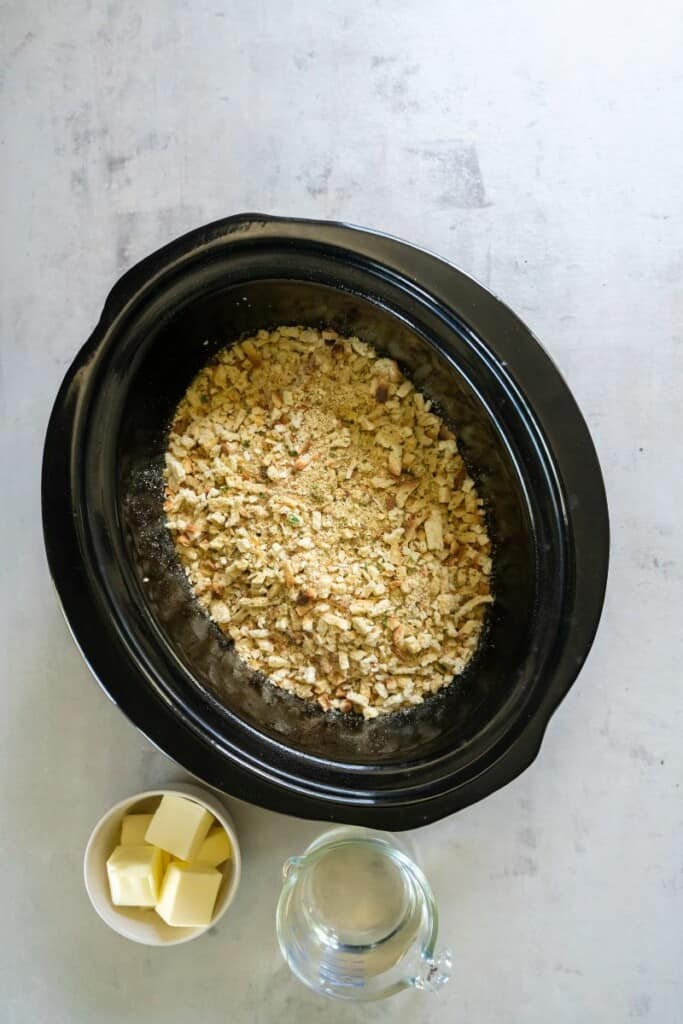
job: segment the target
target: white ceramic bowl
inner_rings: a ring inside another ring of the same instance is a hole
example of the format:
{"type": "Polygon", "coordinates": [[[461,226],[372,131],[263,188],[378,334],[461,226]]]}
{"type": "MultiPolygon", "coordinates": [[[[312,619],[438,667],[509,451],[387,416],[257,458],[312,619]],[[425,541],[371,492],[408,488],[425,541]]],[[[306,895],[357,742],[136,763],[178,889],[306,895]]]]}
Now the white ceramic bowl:
{"type": "Polygon", "coordinates": [[[233,822],[221,800],[211,792],[190,784],[180,783],[137,794],[122,801],[113,807],[99,820],[90,837],[84,854],[84,881],[91,903],[101,918],[114,930],[127,939],[150,946],[169,946],[187,942],[204,933],[221,918],[233,900],[239,884],[241,869],[240,850],[233,822]],[[165,793],[176,793],[196,801],[209,811],[228,834],[232,848],[232,857],[220,867],[224,877],[219,890],[212,920],[208,926],[179,928],[167,925],[152,908],[116,907],[111,900],[105,862],[117,844],[122,820],[126,813],[152,813],[165,793]]]}

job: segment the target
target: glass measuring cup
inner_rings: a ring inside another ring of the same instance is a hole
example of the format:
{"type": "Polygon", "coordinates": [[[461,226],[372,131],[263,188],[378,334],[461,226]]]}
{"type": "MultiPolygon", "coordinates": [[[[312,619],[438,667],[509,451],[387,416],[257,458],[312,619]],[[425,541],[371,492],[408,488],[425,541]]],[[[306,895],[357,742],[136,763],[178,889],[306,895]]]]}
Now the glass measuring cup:
{"type": "Polygon", "coordinates": [[[292,972],[313,991],[335,998],[367,1001],[386,997],[408,987],[430,991],[439,990],[450,978],[451,958],[448,950],[434,955],[439,920],[433,894],[424,875],[407,854],[404,844],[390,835],[365,829],[339,828],[319,836],[301,856],[288,859],[283,868],[284,882],[277,909],[276,928],[281,951],[292,972]]]}

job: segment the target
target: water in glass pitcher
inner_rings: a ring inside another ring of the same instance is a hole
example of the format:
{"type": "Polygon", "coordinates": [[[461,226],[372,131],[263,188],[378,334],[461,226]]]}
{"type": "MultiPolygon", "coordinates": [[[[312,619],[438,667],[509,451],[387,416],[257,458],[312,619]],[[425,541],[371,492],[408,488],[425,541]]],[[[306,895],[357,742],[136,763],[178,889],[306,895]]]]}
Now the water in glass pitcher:
{"type": "Polygon", "coordinates": [[[382,834],[365,830],[339,829],[320,837],[301,857],[292,858],[285,864],[285,882],[278,909],[278,937],[287,962],[300,979],[317,991],[340,998],[355,999],[377,999],[409,985],[428,989],[438,974],[442,984],[447,973],[445,960],[435,966],[432,956],[436,930],[436,907],[424,876],[408,856],[382,834]]]}

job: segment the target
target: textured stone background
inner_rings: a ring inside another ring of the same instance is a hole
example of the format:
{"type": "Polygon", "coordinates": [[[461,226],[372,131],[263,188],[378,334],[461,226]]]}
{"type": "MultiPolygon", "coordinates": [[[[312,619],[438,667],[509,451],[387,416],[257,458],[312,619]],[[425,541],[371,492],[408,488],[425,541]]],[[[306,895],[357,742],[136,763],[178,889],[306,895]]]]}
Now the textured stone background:
{"type": "Polygon", "coordinates": [[[0,1019],[8,1024],[150,1024],[386,1021],[425,1024],[438,1018],[493,1024],[649,1021],[676,1024],[683,1004],[683,859],[681,645],[681,411],[683,19],[679,2],[445,2],[147,0],[143,3],[3,0],[0,4],[1,259],[0,290],[2,501],[1,688],[0,1019]],[[173,236],[211,218],[246,209],[349,220],[400,235],[452,259],[503,297],[541,337],[569,381],[587,417],[604,465],[614,532],[610,588],[600,635],[579,681],[555,718],[537,762],[521,779],[481,804],[417,834],[418,845],[442,906],[442,934],[456,950],[456,979],[438,998],[411,994],[359,1010],[316,999],[289,976],[276,951],[272,919],[281,862],[318,829],[235,803],[247,865],[234,910],[209,938],[171,951],[145,950],[116,937],[92,914],[81,883],[80,858],[90,827],[109,802],[179,774],[110,705],[92,682],[60,616],[45,564],[39,520],[39,465],[44,429],[58,382],[95,322],[110,285],[126,267],[173,236]]]}

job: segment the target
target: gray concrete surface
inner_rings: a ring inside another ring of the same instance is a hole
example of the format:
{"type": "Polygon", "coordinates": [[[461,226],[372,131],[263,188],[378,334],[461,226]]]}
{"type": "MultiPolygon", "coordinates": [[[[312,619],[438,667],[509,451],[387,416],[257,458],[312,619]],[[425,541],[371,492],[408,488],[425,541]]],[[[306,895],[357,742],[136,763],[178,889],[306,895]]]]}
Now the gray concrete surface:
{"type": "Polygon", "coordinates": [[[441,1019],[492,1024],[648,1021],[675,1024],[683,1012],[683,859],[681,645],[681,353],[683,338],[682,14],[679,2],[461,3],[147,0],[143,3],[0,1],[1,177],[0,277],[2,502],[1,699],[0,1019],[8,1024],[139,1024],[391,1021],[415,1024],[441,1019]],[[81,883],[81,855],[90,827],[111,801],[180,774],[122,718],[94,685],[61,619],[44,560],[39,519],[39,467],[43,435],[53,396],[70,360],[95,323],[110,284],[132,262],[185,229],[222,215],[247,209],[349,220],[397,234],[445,255],[491,287],[527,320],[558,361],[586,414],[604,465],[614,532],[611,582],[600,635],[580,679],[554,719],[537,762],[523,777],[490,799],[416,835],[442,906],[442,933],[456,951],[457,975],[440,997],[408,995],[363,1010],[334,1005],[311,995],[289,976],[277,953],[272,923],[280,866],[317,828],[232,802],[244,842],[245,872],[237,903],[213,935],[171,951],[145,950],[116,937],[92,913],[81,883]]]}

